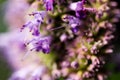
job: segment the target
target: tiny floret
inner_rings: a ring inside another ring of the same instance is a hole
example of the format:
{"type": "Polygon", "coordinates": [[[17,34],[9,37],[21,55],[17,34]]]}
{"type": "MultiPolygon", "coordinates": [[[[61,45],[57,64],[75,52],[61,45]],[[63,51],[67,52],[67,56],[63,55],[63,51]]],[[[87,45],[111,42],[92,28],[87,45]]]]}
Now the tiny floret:
{"type": "Polygon", "coordinates": [[[69,8],[74,11],[75,11],[76,16],[80,18],[84,18],[85,16],[85,11],[84,6],[85,0],[83,0],[81,1],[75,2],[70,4],[69,8]]]}
{"type": "Polygon", "coordinates": [[[77,31],[79,30],[78,27],[80,24],[80,20],[77,18],[73,16],[68,16],[70,15],[66,16],[65,16],[63,20],[66,21],[68,21],[71,29],[73,33],[79,32],[77,31]]]}
{"type": "Polygon", "coordinates": [[[53,0],[44,0],[44,5],[47,11],[53,11],[53,0]]]}

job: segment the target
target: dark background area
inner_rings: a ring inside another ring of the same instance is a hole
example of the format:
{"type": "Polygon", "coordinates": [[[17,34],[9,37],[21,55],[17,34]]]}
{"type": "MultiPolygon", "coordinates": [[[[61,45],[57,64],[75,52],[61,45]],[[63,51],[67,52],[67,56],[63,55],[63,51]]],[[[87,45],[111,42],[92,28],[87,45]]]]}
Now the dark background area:
{"type": "MultiPolygon", "coordinates": [[[[108,80],[120,80],[120,19],[118,23],[116,23],[116,29],[115,33],[114,33],[116,37],[112,43],[113,43],[114,47],[114,53],[112,54],[110,54],[110,56],[108,60],[108,63],[106,64],[106,68],[110,73],[110,74],[107,79],[108,80]]],[[[117,1],[119,10],[120,8],[120,0],[111,0],[113,1],[117,1]]]]}
{"type": "MultiPolygon", "coordinates": [[[[113,41],[114,47],[115,45],[114,52],[114,53],[110,55],[111,57],[110,56],[108,64],[106,64],[106,69],[112,73],[109,74],[111,74],[108,78],[107,80],[120,80],[120,20],[117,24],[116,22],[117,27],[116,25],[116,30],[115,35],[117,36],[115,40],[113,41]]],[[[3,52],[1,48],[0,53],[0,80],[7,80],[8,78],[11,74],[11,69],[7,62],[7,59],[6,59],[4,54],[2,54],[3,52]]],[[[7,25],[5,23],[3,17],[4,19],[5,10],[5,6],[6,2],[5,1],[7,0],[0,0],[0,33],[6,32],[7,30],[7,25]]],[[[118,6],[120,9],[120,0],[113,0],[116,1],[118,2],[118,6]]]]}

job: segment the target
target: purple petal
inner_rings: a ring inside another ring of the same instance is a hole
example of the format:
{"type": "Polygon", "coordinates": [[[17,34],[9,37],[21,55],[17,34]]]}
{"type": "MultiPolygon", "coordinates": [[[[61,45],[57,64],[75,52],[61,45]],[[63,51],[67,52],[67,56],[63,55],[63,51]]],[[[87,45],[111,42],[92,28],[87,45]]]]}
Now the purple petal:
{"type": "Polygon", "coordinates": [[[44,0],[45,6],[47,11],[52,11],[53,9],[53,0],[44,0]]]}

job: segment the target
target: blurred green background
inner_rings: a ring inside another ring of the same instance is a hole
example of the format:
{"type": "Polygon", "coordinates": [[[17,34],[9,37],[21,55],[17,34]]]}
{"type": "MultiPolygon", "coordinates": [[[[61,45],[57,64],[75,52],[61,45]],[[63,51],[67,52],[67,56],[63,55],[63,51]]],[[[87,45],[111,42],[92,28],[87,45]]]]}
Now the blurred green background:
{"type": "MultiPolygon", "coordinates": [[[[2,53],[2,49],[0,49],[0,80],[8,80],[8,78],[11,74],[11,70],[9,64],[8,66],[7,59],[3,56],[6,56],[2,53]]],[[[0,33],[6,32],[7,30],[7,25],[4,20],[3,17],[4,19],[5,10],[6,6],[5,8],[6,0],[0,0],[0,33]]]]}
{"type": "Polygon", "coordinates": [[[0,32],[4,32],[7,31],[7,27],[3,19],[5,11],[6,6],[5,8],[5,6],[6,2],[5,4],[6,0],[0,0],[0,32]]]}
{"type": "MultiPolygon", "coordinates": [[[[115,52],[109,56],[111,57],[108,58],[108,62],[105,66],[108,72],[109,70],[111,75],[106,79],[109,80],[120,80],[120,23],[117,23],[117,28],[115,34],[117,37],[113,42],[113,43],[115,46],[115,51],[114,49],[115,52]]],[[[2,49],[0,49],[0,80],[8,80],[8,79],[12,73],[10,66],[8,64],[7,59],[6,59],[4,54],[3,53],[2,49]]],[[[6,0],[0,0],[0,33],[6,32],[7,30],[7,25],[4,20],[4,16],[6,8],[6,0]]]]}

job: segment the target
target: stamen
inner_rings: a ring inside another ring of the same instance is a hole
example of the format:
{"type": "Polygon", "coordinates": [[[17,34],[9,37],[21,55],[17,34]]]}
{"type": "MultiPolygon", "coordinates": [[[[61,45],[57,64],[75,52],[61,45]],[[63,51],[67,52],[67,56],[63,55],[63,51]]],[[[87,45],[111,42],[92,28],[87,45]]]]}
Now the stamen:
{"type": "Polygon", "coordinates": [[[51,31],[59,29],[64,28],[63,26],[55,28],[54,28],[47,30],[50,31],[51,31]]]}

